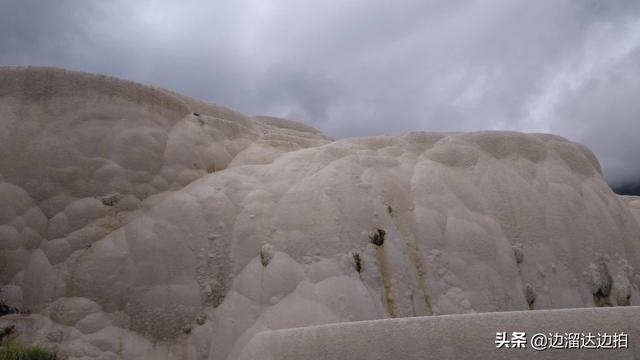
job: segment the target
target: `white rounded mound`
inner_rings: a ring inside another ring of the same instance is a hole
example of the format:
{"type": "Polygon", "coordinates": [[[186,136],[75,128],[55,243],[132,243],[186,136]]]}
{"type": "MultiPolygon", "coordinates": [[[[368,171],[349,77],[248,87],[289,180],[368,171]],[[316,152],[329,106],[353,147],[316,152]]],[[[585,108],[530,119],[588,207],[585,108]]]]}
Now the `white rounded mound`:
{"type": "Polygon", "coordinates": [[[640,248],[637,204],[614,195],[603,179],[597,159],[583,146],[553,135],[492,132],[461,134],[419,133],[333,141],[311,127],[281,119],[244,116],[236,112],[166,91],[106,77],[44,68],[1,68],[0,73],[0,154],[0,189],[0,298],[12,308],[30,310],[33,314],[2,317],[0,323],[16,324],[18,339],[47,346],[70,358],[191,358],[234,359],[259,331],[350,321],[428,315],[640,304],[640,248]]]}

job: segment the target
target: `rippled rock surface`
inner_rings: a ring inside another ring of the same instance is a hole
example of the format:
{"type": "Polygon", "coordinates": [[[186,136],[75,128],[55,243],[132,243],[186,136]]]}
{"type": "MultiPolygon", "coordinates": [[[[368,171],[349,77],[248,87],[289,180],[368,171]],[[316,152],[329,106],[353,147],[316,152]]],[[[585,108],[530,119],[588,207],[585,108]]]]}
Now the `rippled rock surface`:
{"type": "Polygon", "coordinates": [[[45,68],[0,68],[0,301],[11,314],[0,317],[0,327],[15,325],[15,340],[38,344],[70,358],[120,359],[234,359],[259,331],[341,322],[415,316],[518,310],[640,305],[640,204],[635,197],[617,197],[604,181],[598,161],[588,148],[555,135],[506,132],[449,133],[414,133],[334,141],[314,128],[284,119],[245,116],[237,112],[164,90],[103,76],[45,68]]]}

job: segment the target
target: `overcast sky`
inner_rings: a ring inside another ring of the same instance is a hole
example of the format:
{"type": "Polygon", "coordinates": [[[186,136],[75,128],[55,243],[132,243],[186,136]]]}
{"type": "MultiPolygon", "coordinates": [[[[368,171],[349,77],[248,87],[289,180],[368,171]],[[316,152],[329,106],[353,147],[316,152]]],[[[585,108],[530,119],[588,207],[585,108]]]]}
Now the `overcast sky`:
{"type": "Polygon", "coordinates": [[[283,116],[308,123],[336,138],[411,131],[468,131],[489,129],[555,133],[588,145],[600,159],[610,184],[640,179],[640,1],[568,0],[439,1],[417,0],[327,0],[323,1],[287,0],[190,0],[174,1],[0,0],[0,64],[23,64],[46,65],[106,74],[167,88],[253,114],[283,116]]]}

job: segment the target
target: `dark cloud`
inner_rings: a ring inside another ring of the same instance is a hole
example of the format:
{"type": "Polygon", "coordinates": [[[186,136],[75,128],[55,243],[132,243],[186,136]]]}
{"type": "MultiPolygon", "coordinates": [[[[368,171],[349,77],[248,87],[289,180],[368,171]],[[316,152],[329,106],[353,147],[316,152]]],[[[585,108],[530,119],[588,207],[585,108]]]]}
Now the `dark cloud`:
{"type": "Polygon", "coordinates": [[[495,129],[554,132],[590,146],[599,157],[612,184],[640,178],[640,163],[634,160],[640,145],[633,137],[640,130],[637,115],[640,109],[633,96],[640,91],[640,4],[636,1],[563,0],[555,1],[427,1],[423,0],[302,2],[289,0],[241,0],[230,2],[196,0],[174,1],[68,1],[4,0],[0,16],[0,64],[40,64],[108,74],[163,87],[233,107],[246,113],[283,116],[305,121],[338,138],[415,130],[456,131],[495,129]]]}
{"type": "Polygon", "coordinates": [[[298,71],[293,67],[275,67],[267,70],[262,78],[257,79],[255,97],[259,96],[259,101],[267,105],[266,112],[271,113],[279,113],[293,119],[310,119],[317,124],[327,120],[331,106],[340,102],[341,89],[339,85],[318,74],[312,74],[298,71]]]}

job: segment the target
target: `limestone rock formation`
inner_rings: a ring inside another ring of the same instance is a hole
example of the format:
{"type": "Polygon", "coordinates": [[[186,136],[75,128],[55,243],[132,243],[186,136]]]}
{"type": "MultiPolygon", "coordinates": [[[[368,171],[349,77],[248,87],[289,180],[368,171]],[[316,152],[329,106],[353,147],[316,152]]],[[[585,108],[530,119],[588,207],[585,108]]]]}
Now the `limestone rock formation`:
{"type": "Polygon", "coordinates": [[[13,324],[15,340],[38,344],[70,358],[120,359],[235,359],[256,334],[265,330],[394,317],[640,304],[640,199],[616,196],[604,181],[597,158],[586,147],[554,135],[505,132],[451,133],[415,133],[334,141],[309,126],[278,118],[252,117],[164,90],[102,76],[52,68],[0,68],[0,301],[13,312],[29,312],[0,317],[0,327],[13,324]]]}
{"type": "Polygon", "coordinates": [[[600,308],[502,312],[405,318],[342,323],[262,332],[256,335],[243,350],[239,360],[272,360],[289,359],[322,360],[328,359],[341,360],[394,359],[412,360],[435,359],[499,359],[528,360],[532,359],[551,360],[559,359],[598,360],[605,359],[636,360],[640,338],[640,308],[636,307],[600,308]],[[573,339],[586,338],[591,333],[593,344],[589,341],[571,340],[571,345],[557,341],[537,340],[532,344],[531,339],[550,339],[545,337],[559,333],[561,329],[580,332],[572,333],[573,339]],[[498,340],[495,334],[508,333],[509,329],[523,333],[522,339],[529,341],[515,345],[510,336],[498,340]],[[605,346],[598,349],[598,334],[605,333],[612,339],[617,335],[617,341],[612,340],[605,346]]]}

